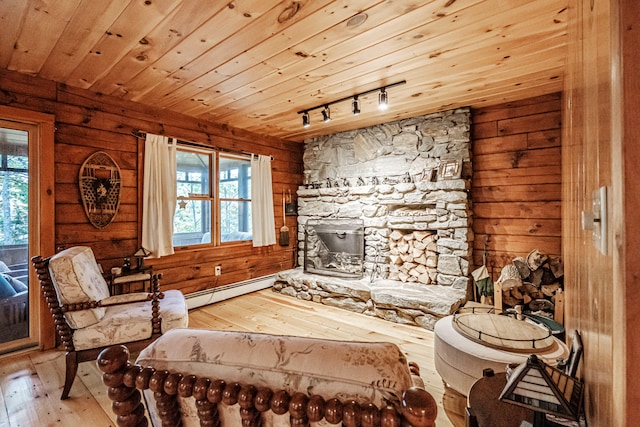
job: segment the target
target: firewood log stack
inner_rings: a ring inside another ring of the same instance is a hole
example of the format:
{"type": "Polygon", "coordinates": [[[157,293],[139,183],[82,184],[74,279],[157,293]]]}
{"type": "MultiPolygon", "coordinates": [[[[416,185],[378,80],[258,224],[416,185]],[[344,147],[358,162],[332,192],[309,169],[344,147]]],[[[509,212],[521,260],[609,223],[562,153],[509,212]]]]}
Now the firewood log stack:
{"type": "Polygon", "coordinates": [[[522,305],[526,310],[553,317],[556,306],[556,295],[563,290],[563,264],[560,257],[550,256],[535,248],[525,257],[515,257],[511,263],[503,267],[500,277],[496,283],[496,292],[502,295],[496,295],[496,300],[500,299],[503,305],[502,309],[522,305]]]}
{"type": "Polygon", "coordinates": [[[389,236],[390,251],[389,254],[390,265],[388,278],[392,280],[398,280],[404,282],[415,282],[425,284],[437,283],[437,234],[427,231],[416,230],[411,232],[403,233],[395,229],[389,236]]]}

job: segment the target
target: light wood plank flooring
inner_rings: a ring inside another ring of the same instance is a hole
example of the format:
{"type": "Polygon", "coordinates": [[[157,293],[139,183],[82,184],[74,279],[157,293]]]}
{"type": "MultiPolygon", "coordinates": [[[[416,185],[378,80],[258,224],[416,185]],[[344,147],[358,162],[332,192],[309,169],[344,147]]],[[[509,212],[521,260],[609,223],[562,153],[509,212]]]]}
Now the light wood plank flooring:
{"type": "MultiPolygon", "coordinates": [[[[278,294],[268,289],[190,311],[190,327],[223,330],[252,331],[284,335],[292,335],[343,340],[370,341],[385,341],[397,343],[409,360],[418,363],[427,389],[439,404],[437,427],[455,426],[460,427],[465,425],[463,413],[464,397],[444,387],[434,368],[433,353],[433,333],[417,327],[397,324],[379,319],[278,294]]],[[[64,352],[56,350],[44,352],[32,352],[0,359],[0,427],[35,426],[115,426],[115,420],[97,368],[90,362],[81,364],[68,401],[59,400],[64,378],[64,352]]]]}

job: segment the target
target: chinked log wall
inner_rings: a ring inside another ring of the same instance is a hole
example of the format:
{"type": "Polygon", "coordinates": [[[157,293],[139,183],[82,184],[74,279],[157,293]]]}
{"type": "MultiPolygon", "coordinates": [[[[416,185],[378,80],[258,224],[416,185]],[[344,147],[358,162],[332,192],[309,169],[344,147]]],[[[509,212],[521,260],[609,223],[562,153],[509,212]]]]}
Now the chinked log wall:
{"type": "MultiPolygon", "coordinates": [[[[290,190],[293,194],[302,182],[302,144],[291,142],[234,129],[160,110],[117,98],[97,95],[85,90],[71,88],[58,84],[7,71],[0,71],[0,105],[53,114],[56,121],[55,148],[55,240],[57,250],[76,245],[91,246],[105,271],[122,263],[123,257],[132,255],[140,244],[141,216],[141,197],[144,141],[136,139],[130,132],[137,130],[159,133],[236,152],[242,151],[273,156],[272,168],[276,226],[277,231],[282,225],[281,193],[290,190]],[[86,157],[97,151],[106,151],[121,167],[123,186],[119,211],[113,223],[102,230],[94,228],[89,222],[84,211],[78,187],[79,170],[86,157]]],[[[271,274],[293,266],[293,247],[252,248],[251,244],[246,243],[204,250],[182,251],[175,255],[145,263],[154,266],[156,271],[164,274],[162,285],[164,289],[179,289],[187,293],[271,274]],[[215,277],[214,270],[216,265],[222,265],[222,276],[215,277]]],[[[287,217],[287,226],[295,232],[295,217],[287,217]]]]}
{"type": "Polygon", "coordinates": [[[474,218],[474,266],[481,266],[485,240],[487,244],[487,264],[494,280],[498,279],[501,269],[516,256],[525,256],[532,250],[537,248],[549,255],[561,256],[561,95],[557,93],[490,107],[472,110],[472,139],[473,165],[472,194],[474,218]]]}

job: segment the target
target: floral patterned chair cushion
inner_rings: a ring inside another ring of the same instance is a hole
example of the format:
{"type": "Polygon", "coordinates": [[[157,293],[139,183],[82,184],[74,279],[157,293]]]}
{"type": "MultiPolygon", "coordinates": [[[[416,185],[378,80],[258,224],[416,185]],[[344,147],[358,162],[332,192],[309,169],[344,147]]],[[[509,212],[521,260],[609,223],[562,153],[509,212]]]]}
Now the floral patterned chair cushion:
{"type": "MultiPolygon", "coordinates": [[[[416,384],[410,372],[406,358],[396,345],[391,343],[373,343],[349,342],[254,333],[192,329],[172,329],[141,352],[136,362],[142,366],[150,365],[159,370],[178,371],[214,379],[222,379],[276,390],[283,389],[290,393],[298,391],[311,395],[317,394],[326,398],[354,399],[360,402],[367,400],[381,407],[383,401],[398,405],[403,391],[416,384]]],[[[181,401],[184,426],[199,425],[192,398],[181,401]]],[[[145,399],[154,425],[159,425],[152,394],[146,390],[145,399]]],[[[273,413],[270,420],[263,420],[267,426],[289,425],[289,416],[283,416],[281,421],[273,413]]],[[[228,408],[221,414],[222,418],[239,417],[237,409],[228,408]]],[[[240,425],[240,417],[236,423],[227,421],[222,425],[240,425]]]]}
{"type": "MultiPolygon", "coordinates": [[[[73,342],[76,350],[81,350],[146,339],[152,336],[152,301],[141,301],[132,304],[108,306],[102,319],[97,323],[75,330],[73,337],[73,342]]],[[[180,291],[174,290],[164,291],[164,298],[160,300],[161,331],[164,333],[174,328],[186,328],[188,324],[188,309],[185,299],[180,291]]],[[[106,300],[124,299],[125,295],[134,298],[138,295],[146,294],[137,294],[119,295],[106,300]]]]}
{"type": "MultiPolygon", "coordinates": [[[[77,246],[62,251],[52,257],[49,262],[49,270],[53,284],[59,297],[60,303],[65,304],[99,301],[109,296],[109,289],[97,263],[91,248],[83,246],[77,246]]],[[[86,310],[64,313],[70,326],[74,329],[83,328],[99,322],[105,315],[105,308],[95,308],[86,310]]]]}

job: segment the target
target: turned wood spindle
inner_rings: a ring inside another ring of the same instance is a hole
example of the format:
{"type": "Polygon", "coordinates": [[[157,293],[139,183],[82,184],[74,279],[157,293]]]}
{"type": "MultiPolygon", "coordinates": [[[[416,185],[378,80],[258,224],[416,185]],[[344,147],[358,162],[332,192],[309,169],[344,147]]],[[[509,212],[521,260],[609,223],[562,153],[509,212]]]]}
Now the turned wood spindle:
{"type": "Polygon", "coordinates": [[[254,403],[257,392],[257,388],[252,385],[244,385],[241,389],[238,395],[238,404],[240,408],[240,414],[243,426],[257,426],[261,425],[260,412],[255,407],[254,403]]]}
{"type": "Polygon", "coordinates": [[[289,407],[290,397],[288,393],[284,390],[277,390],[274,394],[271,400],[270,408],[274,414],[278,415],[282,415],[288,412],[289,407]]]}
{"type": "Polygon", "coordinates": [[[255,398],[255,406],[258,411],[263,412],[270,410],[271,400],[274,394],[272,390],[266,387],[259,388],[255,398]]]}
{"type": "Polygon", "coordinates": [[[353,400],[349,400],[343,404],[343,425],[346,427],[359,427],[361,422],[361,409],[358,403],[353,400]]]}
{"type": "Polygon", "coordinates": [[[141,401],[141,392],[134,387],[127,386],[124,382],[125,373],[131,367],[128,361],[130,354],[128,349],[122,345],[110,347],[101,351],[96,361],[97,366],[103,373],[103,381],[108,388],[107,395],[112,402],[112,409],[116,417],[118,426],[123,427],[146,427],[148,424],[145,414],[144,406],[141,401]]]}
{"type": "Polygon", "coordinates": [[[307,408],[308,397],[304,393],[296,392],[291,397],[289,405],[289,410],[291,425],[302,425],[304,426],[308,425],[307,408]]]}
{"type": "Polygon", "coordinates": [[[165,379],[169,376],[169,370],[156,370],[153,374],[149,380],[148,387],[151,391],[156,392],[164,392],[164,383],[165,379]]]}
{"type": "Polygon", "coordinates": [[[207,391],[207,398],[209,402],[217,404],[222,401],[222,397],[223,391],[226,386],[226,382],[222,380],[215,380],[211,382],[211,383],[207,391]]]}
{"type": "Polygon", "coordinates": [[[328,422],[332,424],[337,424],[343,421],[344,409],[342,404],[337,398],[333,398],[326,401],[325,408],[325,417],[328,422]]]}
{"type": "Polygon", "coordinates": [[[310,422],[317,422],[323,419],[325,414],[325,402],[321,395],[312,395],[309,399],[307,406],[307,416],[310,422]]]}
{"type": "Polygon", "coordinates": [[[370,402],[361,406],[361,427],[380,427],[381,418],[379,409],[372,403],[370,402]]]}
{"type": "Polygon", "coordinates": [[[238,395],[242,386],[237,382],[229,383],[224,389],[222,395],[222,402],[230,406],[236,404],[238,400],[238,395]]]}
{"type": "Polygon", "coordinates": [[[388,405],[380,410],[381,424],[382,427],[401,427],[401,419],[400,415],[394,406],[388,405]]]}
{"type": "Polygon", "coordinates": [[[173,396],[178,394],[178,388],[183,376],[181,373],[170,373],[166,378],[164,382],[164,391],[168,394],[173,396]]]}

